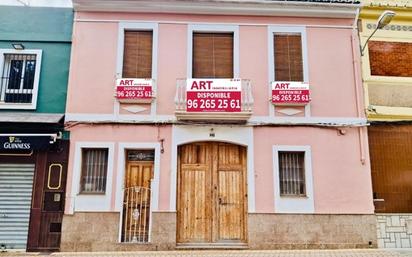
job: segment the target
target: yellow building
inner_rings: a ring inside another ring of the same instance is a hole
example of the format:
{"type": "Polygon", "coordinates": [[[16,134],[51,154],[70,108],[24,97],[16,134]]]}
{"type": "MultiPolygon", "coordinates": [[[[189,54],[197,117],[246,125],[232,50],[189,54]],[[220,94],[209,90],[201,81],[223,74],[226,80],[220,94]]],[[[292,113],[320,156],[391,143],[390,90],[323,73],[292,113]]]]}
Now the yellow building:
{"type": "Polygon", "coordinates": [[[368,131],[375,210],[377,214],[378,246],[386,248],[412,248],[412,0],[363,0],[363,5],[359,18],[359,29],[361,45],[365,47],[362,53],[362,71],[365,101],[365,108],[370,125],[368,131]],[[390,23],[375,33],[365,45],[368,38],[376,28],[378,19],[385,10],[395,11],[395,16],[390,23]]]}

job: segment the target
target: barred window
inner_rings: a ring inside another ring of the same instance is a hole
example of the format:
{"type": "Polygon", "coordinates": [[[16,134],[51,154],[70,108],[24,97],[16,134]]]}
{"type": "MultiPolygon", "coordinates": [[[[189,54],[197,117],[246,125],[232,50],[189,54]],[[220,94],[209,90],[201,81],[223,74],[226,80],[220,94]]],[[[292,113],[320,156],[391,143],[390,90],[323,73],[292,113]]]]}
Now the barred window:
{"type": "Polygon", "coordinates": [[[0,86],[0,102],[7,103],[32,103],[34,84],[35,80],[36,60],[36,54],[4,54],[4,64],[2,68],[2,74],[0,86]]]}
{"type": "Polygon", "coordinates": [[[278,152],[279,156],[279,170],[280,192],[280,196],[306,196],[305,173],[305,152],[285,151],[278,152]]]}
{"type": "Polygon", "coordinates": [[[107,174],[108,164],[108,148],[82,148],[82,163],[81,178],[80,193],[96,193],[101,194],[105,193],[106,187],[107,174]]]}
{"type": "Polygon", "coordinates": [[[274,61],[275,59],[274,67],[275,81],[304,81],[303,67],[302,48],[302,41],[300,33],[278,33],[278,32],[274,34],[274,61]]]}

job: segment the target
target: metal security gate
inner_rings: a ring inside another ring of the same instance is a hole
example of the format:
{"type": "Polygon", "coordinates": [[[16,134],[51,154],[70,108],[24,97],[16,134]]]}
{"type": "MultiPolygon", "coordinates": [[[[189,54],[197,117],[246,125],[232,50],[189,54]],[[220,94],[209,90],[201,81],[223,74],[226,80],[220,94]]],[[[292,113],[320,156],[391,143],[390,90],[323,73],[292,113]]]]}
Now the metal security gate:
{"type": "Polygon", "coordinates": [[[7,249],[26,249],[28,233],[31,202],[35,164],[0,164],[0,246],[4,247],[7,249]]]}
{"type": "Polygon", "coordinates": [[[150,211],[150,197],[151,195],[150,188],[137,186],[133,187],[127,188],[124,191],[123,218],[122,242],[139,243],[145,243],[149,242],[150,211]]]}

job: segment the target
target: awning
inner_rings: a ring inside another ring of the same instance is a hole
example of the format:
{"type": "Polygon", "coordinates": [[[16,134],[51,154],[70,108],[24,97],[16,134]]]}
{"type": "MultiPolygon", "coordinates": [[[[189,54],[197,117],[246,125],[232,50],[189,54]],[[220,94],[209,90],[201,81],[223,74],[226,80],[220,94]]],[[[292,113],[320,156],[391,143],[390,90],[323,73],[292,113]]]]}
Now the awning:
{"type": "Polygon", "coordinates": [[[64,116],[64,114],[58,114],[40,113],[18,112],[0,112],[0,123],[2,122],[13,123],[39,123],[56,124],[61,122],[64,116]]]}

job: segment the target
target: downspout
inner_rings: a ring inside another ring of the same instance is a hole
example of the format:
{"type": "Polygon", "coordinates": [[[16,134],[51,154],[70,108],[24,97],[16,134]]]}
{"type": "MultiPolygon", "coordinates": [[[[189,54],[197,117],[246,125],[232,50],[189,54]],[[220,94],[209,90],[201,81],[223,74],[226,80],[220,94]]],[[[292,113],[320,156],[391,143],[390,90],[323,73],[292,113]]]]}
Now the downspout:
{"type": "MultiPolygon", "coordinates": [[[[359,87],[363,87],[362,80],[359,75],[359,69],[360,69],[358,61],[361,58],[359,54],[360,52],[359,42],[356,41],[356,35],[360,39],[358,24],[359,14],[360,16],[360,10],[361,6],[359,6],[356,12],[356,16],[353,25],[351,40],[352,53],[353,63],[353,71],[354,75],[355,93],[356,103],[357,117],[362,119],[362,114],[363,108],[362,104],[360,100],[359,87]]],[[[364,128],[362,126],[359,130],[359,138],[360,156],[360,160],[363,166],[366,164],[366,157],[364,141],[364,128]]]]}

